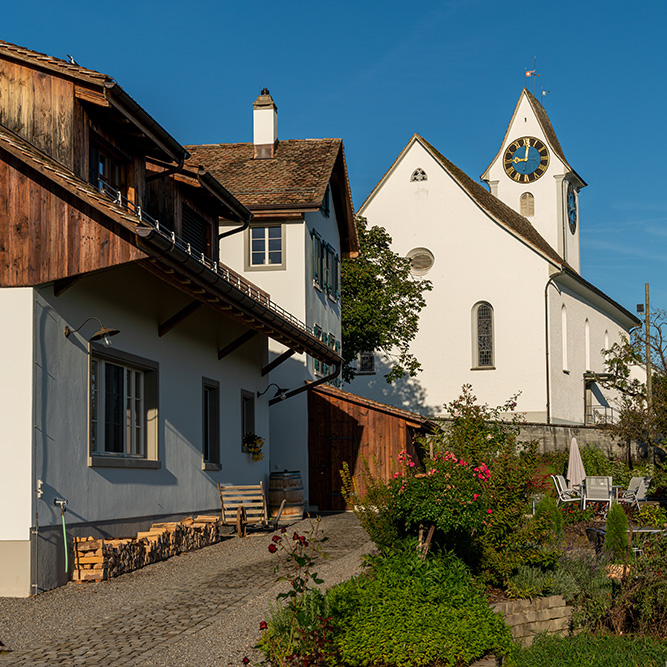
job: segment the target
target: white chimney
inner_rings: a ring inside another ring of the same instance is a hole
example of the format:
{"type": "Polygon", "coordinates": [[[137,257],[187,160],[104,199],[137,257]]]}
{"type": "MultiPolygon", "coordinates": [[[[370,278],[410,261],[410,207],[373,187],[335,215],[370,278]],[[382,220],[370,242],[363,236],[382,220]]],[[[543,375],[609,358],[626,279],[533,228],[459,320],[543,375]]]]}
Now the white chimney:
{"type": "Polygon", "coordinates": [[[259,159],[268,158],[273,158],[276,144],[278,139],[277,130],[277,108],[268,90],[264,88],[253,104],[253,131],[254,157],[259,159]]]}

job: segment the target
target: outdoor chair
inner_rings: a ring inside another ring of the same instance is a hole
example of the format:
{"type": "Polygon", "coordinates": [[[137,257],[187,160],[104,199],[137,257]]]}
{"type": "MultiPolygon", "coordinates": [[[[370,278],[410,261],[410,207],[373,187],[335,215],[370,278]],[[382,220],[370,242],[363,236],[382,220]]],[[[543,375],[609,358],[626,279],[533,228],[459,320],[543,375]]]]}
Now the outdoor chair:
{"type": "Polygon", "coordinates": [[[245,537],[249,528],[256,530],[265,530],[274,531],[279,524],[286,500],[283,500],[275,518],[270,518],[262,481],[256,485],[225,486],[217,484],[221,505],[223,525],[235,525],[238,537],[245,537]]]}
{"type": "Polygon", "coordinates": [[[587,476],[585,479],[585,487],[583,503],[583,508],[586,509],[588,502],[603,502],[607,504],[609,509],[611,505],[612,497],[612,478],[605,476],[587,476]]]}
{"type": "Polygon", "coordinates": [[[627,503],[636,506],[639,511],[640,507],[640,503],[646,501],[646,494],[652,480],[652,477],[633,477],[630,481],[627,489],[620,494],[618,500],[622,503],[627,503]]]}
{"type": "Polygon", "coordinates": [[[581,502],[581,496],[579,492],[573,489],[566,489],[565,481],[562,475],[550,475],[553,481],[558,495],[558,504],[572,502],[581,502]]]}

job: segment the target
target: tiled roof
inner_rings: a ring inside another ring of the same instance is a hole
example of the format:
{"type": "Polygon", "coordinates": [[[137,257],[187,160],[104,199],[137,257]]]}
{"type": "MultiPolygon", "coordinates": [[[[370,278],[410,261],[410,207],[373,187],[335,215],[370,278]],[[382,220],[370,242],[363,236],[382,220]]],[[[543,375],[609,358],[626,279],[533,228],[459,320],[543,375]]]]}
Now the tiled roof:
{"type": "Polygon", "coordinates": [[[196,145],[186,146],[191,156],[187,163],[204,166],[235,196],[249,209],[277,207],[320,207],[338,155],[342,147],[341,139],[307,139],[303,140],[278,140],[274,158],[254,159],[254,145],[250,143],[196,145]]]}
{"type": "Polygon", "coordinates": [[[472,179],[459,168],[446,158],[427,141],[418,135],[414,135],[416,139],[423,145],[479,206],[494,218],[558,264],[564,265],[565,261],[536,230],[528,219],[518,213],[492,194],[481,185],[472,179]]]}
{"type": "Polygon", "coordinates": [[[546,111],[542,105],[528,89],[524,89],[525,93],[550,145],[554,152],[569,170],[573,171],[566,159],[563,151],[546,111]]]}
{"type": "Polygon", "coordinates": [[[66,61],[1,40],[0,41],[0,54],[4,53],[17,59],[31,62],[46,69],[97,84],[103,84],[108,81],[113,81],[113,79],[107,75],[101,73],[66,61]]]}

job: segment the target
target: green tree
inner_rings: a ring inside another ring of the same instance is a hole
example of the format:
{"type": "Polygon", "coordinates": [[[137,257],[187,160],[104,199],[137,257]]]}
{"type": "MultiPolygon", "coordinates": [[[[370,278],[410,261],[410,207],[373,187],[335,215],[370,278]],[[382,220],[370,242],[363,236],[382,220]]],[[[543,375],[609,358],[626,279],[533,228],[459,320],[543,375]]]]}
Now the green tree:
{"type": "Polygon", "coordinates": [[[639,379],[634,371],[640,366],[645,366],[646,352],[646,332],[643,326],[637,327],[627,336],[607,350],[605,364],[609,377],[601,383],[604,387],[616,390],[618,409],[615,421],[607,425],[614,437],[626,443],[636,440],[665,449],[665,438],[667,434],[667,312],[658,309],[651,314],[649,345],[652,369],[651,406],[647,400],[647,383],[639,379]]]}
{"type": "Polygon", "coordinates": [[[343,379],[348,382],[355,377],[355,369],[352,363],[359,353],[382,351],[390,360],[390,371],[384,376],[389,383],[405,375],[415,376],[421,367],[417,359],[409,351],[409,345],[418,332],[419,313],[426,304],[424,293],[433,289],[430,281],[416,278],[411,274],[411,259],[400,256],[391,249],[392,239],[383,228],[376,226],[369,227],[365,218],[357,217],[356,221],[360,248],[358,257],[354,259],[344,259],[341,266],[342,300],[343,379]]]}

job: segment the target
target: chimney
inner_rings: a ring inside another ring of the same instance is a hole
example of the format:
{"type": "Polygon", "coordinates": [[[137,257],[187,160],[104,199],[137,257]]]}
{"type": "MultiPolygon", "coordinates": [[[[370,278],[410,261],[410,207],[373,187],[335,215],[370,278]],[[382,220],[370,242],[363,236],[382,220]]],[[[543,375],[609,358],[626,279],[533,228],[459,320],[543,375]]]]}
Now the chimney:
{"type": "Polygon", "coordinates": [[[273,158],[275,153],[275,148],[278,139],[277,134],[277,108],[267,88],[264,88],[253,104],[253,130],[254,158],[258,159],[273,158]]]}

